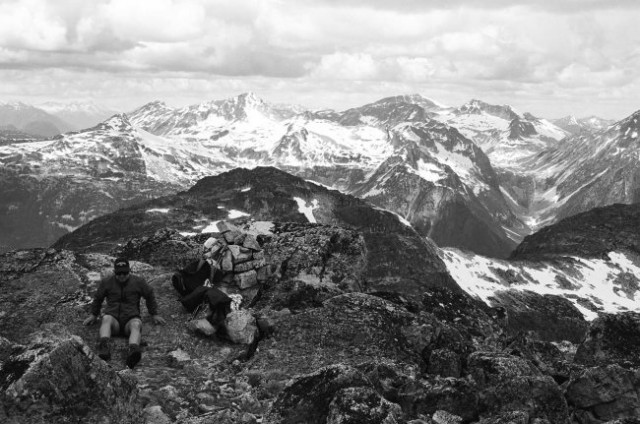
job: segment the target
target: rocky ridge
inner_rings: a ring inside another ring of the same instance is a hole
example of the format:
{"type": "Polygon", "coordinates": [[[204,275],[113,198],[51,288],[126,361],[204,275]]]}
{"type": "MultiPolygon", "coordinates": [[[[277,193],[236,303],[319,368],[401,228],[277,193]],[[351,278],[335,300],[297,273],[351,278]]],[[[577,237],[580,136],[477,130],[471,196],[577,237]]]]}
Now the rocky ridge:
{"type": "Polygon", "coordinates": [[[455,288],[443,287],[442,282],[425,277],[419,288],[396,283],[399,271],[369,259],[363,231],[309,223],[261,223],[254,220],[239,227],[244,234],[254,234],[270,271],[257,296],[242,307],[266,324],[256,347],[235,344],[223,338],[198,336],[185,324],[190,315],[180,307],[170,280],[172,270],[202,255],[202,243],[211,235],[220,239],[224,234],[184,236],[173,230],[160,230],[151,236],[129,241],[107,254],[51,249],[16,251],[2,255],[0,313],[0,416],[6,422],[64,422],[108,416],[109,422],[248,423],[323,422],[470,423],[600,423],[634,417],[640,403],[632,394],[640,390],[630,347],[624,347],[630,335],[637,336],[640,323],[636,313],[594,321],[584,342],[558,344],[563,350],[529,332],[509,336],[502,311],[484,304],[455,288]],[[154,288],[167,326],[153,327],[144,314],[144,358],[133,371],[124,368],[124,340],[115,339],[115,358],[107,364],[93,356],[97,329],[82,326],[97,279],[110,271],[113,257],[124,250],[131,256],[133,272],[146,277],[154,288]],[[370,286],[370,275],[378,275],[386,282],[370,286]],[[599,385],[603,381],[625,381],[624,385],[599,385]],[[52,390],[53,379],[68,390],[52,390]],[[65,370],[63,380],[52,370],[65,370]]]}

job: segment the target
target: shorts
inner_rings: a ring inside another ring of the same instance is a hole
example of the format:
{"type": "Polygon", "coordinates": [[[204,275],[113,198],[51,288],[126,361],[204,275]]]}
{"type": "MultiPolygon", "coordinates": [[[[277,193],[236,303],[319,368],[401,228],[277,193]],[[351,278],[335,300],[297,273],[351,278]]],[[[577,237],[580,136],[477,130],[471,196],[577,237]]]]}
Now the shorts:
{"type": "Polygon", "coordinates": [[[109,314],[105,314],[104,316],[109,316],[113,319],[111,331],[113,336],[121,335],[120,332],[121,329],[123,329],[123,333],[122,335],[127,336],[130,334],[130,325],[134,320],[138,320],[142,324],[141,317],[137,316],[132,317],[126,320],[121,320],[109,314]]]}

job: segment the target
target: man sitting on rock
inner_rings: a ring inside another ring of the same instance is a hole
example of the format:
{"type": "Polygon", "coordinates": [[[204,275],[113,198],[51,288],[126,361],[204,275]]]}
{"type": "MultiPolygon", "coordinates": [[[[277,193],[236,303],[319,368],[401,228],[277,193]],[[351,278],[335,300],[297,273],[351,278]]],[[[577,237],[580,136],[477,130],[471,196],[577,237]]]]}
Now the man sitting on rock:
{"type": "Polygon", "coordinates": [[[129,348],[126,364],[129,368],[133,368],[141,358],[140,342],[141,338],[142,324],[140,309],[140,298],[144,297],[147,309],[151,315],[154,324],[165,324],[165,320],[157,314],[157,304],[152,287],[141,277],[130,274],[130,266],[127,258],[118,258],[114,263],[114,270],[115,274],[102,280],[91,304],[91,316],[84,321],[83,325],[91,325],[97,321],[105,297],[107,301],[99,332],[98,356],[107,362],[111,356],[109,342],[111,335],[118,335],[122,329],[124,336],[129,335],[129,348]]]}

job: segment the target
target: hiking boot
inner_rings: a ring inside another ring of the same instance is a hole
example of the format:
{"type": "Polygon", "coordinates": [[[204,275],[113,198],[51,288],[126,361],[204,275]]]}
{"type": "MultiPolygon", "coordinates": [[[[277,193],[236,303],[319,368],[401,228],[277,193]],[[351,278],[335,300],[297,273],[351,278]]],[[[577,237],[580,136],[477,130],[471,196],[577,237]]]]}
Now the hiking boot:
{"type": "Polygon", "coordinates": [[[98,344],[98,357],[105,361],[109,361],[111,357],[111,354],[109,344],[109,340],[107,339],[101,339],[98,344]]]}
{"type": "Polygon", "coordinates": [[[126,364],[128,368],[133,369],[141,359],[141,351],[140,346],[136,345],[129,345],[129,349],[128,354],[126,361],[126,364]]]}

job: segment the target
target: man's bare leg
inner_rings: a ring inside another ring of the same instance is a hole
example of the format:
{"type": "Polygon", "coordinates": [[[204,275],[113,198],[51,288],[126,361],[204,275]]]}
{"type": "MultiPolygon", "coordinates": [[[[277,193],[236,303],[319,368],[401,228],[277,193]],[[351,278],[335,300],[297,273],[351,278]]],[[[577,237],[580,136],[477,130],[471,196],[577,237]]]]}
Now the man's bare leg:
{"type": "Polygon", "coordinates": [[[99,332],[100,340],[98,346],[98,355],[102,360],[108,361],[111,357],[110,349],[109,344],[109,340],[112,334],[117,335],[119,331],[119,324],[117,320],[113,317],[109,315],[104,315],[102,318],[101,324],[99,332]]]}
{"type": "Polygon", "coordinates": [[[142,322],[140,318],[134,318],[127,322],[125,326],[125,334],[129,333],[129,351],[126,363],[129,368],[133,369],[138,362],[140,361],[141,357],[141,351],[140,347],[142,326],[142,322]]]}

